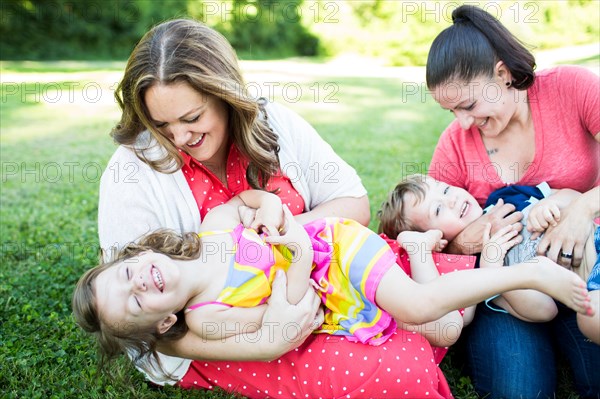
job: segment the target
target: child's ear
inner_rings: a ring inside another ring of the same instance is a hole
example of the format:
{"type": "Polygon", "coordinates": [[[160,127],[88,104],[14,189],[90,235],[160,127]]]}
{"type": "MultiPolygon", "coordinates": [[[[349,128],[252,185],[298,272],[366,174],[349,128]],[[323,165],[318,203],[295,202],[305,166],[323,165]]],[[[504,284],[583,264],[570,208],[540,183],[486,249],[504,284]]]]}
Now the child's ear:
{"type": "Polygon", "coordinates": [[[160,322],[158,326],[158,330],[159,334],[163,334],[167,332],[176,322],[177,321],[177,317],[175,314],[171,314],[168,316],[160,322]]]}

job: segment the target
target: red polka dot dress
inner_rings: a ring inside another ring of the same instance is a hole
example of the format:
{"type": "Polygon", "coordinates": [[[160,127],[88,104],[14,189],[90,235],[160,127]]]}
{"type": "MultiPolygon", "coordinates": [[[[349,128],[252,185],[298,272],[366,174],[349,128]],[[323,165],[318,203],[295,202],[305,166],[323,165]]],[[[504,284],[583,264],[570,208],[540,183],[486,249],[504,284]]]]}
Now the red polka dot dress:
{"type": "Polygon", "coordinates": [[[399,330],[386,342],[379,347],[349,342],[342,337],[319,335],[312,335],[300,347],[277,360],[269,362],[211,362],[193,361],[189,370],[179,383],[180,387],[212,389],[216,387],[236,392],[249,398],[432,398],[452,398],[451,392],[445,379],[434,359],[435,355],[428,341],[417,333],[399,330]]]}
{"type": "MultiPolygon", "coordinates": [[[[446,352],[446,348],[432,348],[427,340],[418,333],[398,330],[381,346],[373,346],[350,342],[343,337],[318,334],[312,335],[298,348],[271,362],[193,361],[188,371],[178,383],[182,388],[212,389],[216,387],[238,393],[249,398],[452,398],[448,384],[438,366],[446,352]]],[[[226,186],[200,163],[183,153],[184,165],[182,169],[198,205],[202,218],[212,208],[221,204],[243,191],[251,188],[246,180],[245,173],[248,163],[233,145],[228,156],[226,186]]],[[[304,201],[286,176],[279,175],[272,178],[268,186],[268,190],[278,190],[277,193],[295,215],[304,212],[304,201]]],[[[410,269],[407,255],[391,240],[387,240],[398,257],[398,262],[405,271],[410,269]]],[[[464,268],[464,262],[445,262],[440,262],[450,270],[464,268]]]]}
{"type": "MultiPolygon", "coordinates": [[[[246,179],[246,170],[249,164],[236,147],[232,145],[228,155],[226,173],[227,185],[223,184],[210,170],[184,152],[180,152],[184,162],[182,169],[184,175],[198,206],[202,219],[214,207],[225,203],[235,196],[244,191],[253,189],[246,179]]],[[[304,212],[304,200],[294,188],[289,178],[280,173],[272,177],[265,188],[270,191],[274,191],[295,215],[299,214],[304,212]]]]}

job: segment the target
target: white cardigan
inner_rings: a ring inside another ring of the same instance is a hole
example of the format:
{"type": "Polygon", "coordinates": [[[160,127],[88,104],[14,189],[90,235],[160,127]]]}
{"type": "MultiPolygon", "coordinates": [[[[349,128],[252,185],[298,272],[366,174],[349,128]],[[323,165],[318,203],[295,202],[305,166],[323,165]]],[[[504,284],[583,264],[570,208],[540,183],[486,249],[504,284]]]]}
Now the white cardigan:
{"type": "MultiPolygon", "coordinates": [[[[151,231],[161,228],[168,228],[180,232],[200,231],[200,212],[181,169],[171,174],[159,173],[138,158],[132,150],[120,145],[110,160],[100,182],[98,225],[100,243],[107,261],[111,251],[118,251],[128,243],[151,231]]],[[[354,169],[341,159],[307,122],[294,112],[280,105],[269,103],[266,107],[269,125],[278,136],[280,148],[279,157],[282,171],[290,180],[305,202],[305,210],[309,210],[324,202],[341,197],[362,197],[367,193],[354,169]]],[[[178,379],[182,378],[189,368],[190,360],[161,355],[161,362],[164,369],[178,379]]],[[[145,151],[145,156],[151,159],[163,151],[146,130],[141,136],[135,147],[151,149],[145,151]]],[[[146,376],[156,384],[175,383],[166,379],[158,372],[146,376]]]]}

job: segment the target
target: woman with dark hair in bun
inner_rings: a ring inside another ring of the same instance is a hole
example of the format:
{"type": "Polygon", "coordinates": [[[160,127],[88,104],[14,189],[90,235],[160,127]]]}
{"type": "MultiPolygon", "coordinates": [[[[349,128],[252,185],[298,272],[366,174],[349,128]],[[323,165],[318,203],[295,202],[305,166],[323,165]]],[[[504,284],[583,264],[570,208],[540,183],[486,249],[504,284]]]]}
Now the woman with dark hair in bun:
{"type": "MultiPolygon", "coordinates": [[[[558,224],[548,227],[537,252],[573,270],[580,266],[584,245],[594,228],[593,220],[600,215],[600,78],[583,67],[563,66],[535,72],[535,57],[498,20],[480,8],[464,5],[453,11],[453,25],[441,32],[433,42],[428,56],[426,76],[428,88],[437,102],[455,115],[455,119],[441,135],[433,156],[429,174],[440,181],[466,189],[483,205],[491,192],[501,187],[513,184],[534,186],[544,182],[557,189],[568,188],[581,192],[581,196],[562,212],[558,224]]],[[[575,313],[562,307],[557,317],[549,323],[527,323],[506,313],[479,305],[473,324],[465,332],[467,356],[476,389],[487,398],[529,398],[554,397],[556,382],[556,353],[561,352],[571,366],[577,393],[582,397],[598,397],[600,393],[600,347],[585,338],[578,328],[575,313]]],[[[510,223],[519,230],[521,214],[512,205],[502,204],[463,231],[448,247],[451,252],[480,253],[483,227],[491,222],[495,230],[510,223]]]]}

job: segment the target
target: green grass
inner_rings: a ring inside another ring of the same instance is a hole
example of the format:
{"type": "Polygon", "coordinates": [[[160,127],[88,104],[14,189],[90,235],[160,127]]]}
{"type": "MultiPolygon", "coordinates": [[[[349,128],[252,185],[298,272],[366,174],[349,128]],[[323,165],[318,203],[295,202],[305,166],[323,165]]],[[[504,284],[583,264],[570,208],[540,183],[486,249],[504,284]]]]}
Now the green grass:
{"type": "MultiPolygon", "coordinates": [[[[115,148],[108,134],[120,116],[111,91],[122,70],[123,63],[14,63],[2,63],[2,85],[0,93],[0,155],[2,170],[0,201],[0,235],[2,242],[0,257],[0,391],[3,398],[124,398],[227,398],[232,396],[222,393],[182,390],[170,387],[158,390],[151,388],[126,360],[120,360],[111,368],[113,376],[99,373],[96,368],[96,357],[92,340],[77,329],[71,317],[70,302],[73,287],[79,275],[97,261],[97,199],[100,174],[115,148]],[[96,92],[84,92],[83,87],[94,88],[96,92]]],[[[315,76],[308,72],[295,77],[291,73],[280,80],[281,84],[298,82],[303,97],[299,100],[278,94],[275,99],[293,108],[310,121],[343,158],[356,168],[370,195],[373,216],[390,187],[405,174],[425,170],[439,134],[453,117],[422,93],[406,96],[405,89],[416,87],[397,78],[360,78],[315,76]]],[[[460,398],[476,398],[470,383],[450,361],[443,364],[453,390],[460,398]]],[[[264,63],[255,71],[272,69],[274,64],[264,63]]],[[[374,219],[370,227],[377,228],[374,219]]]]}

